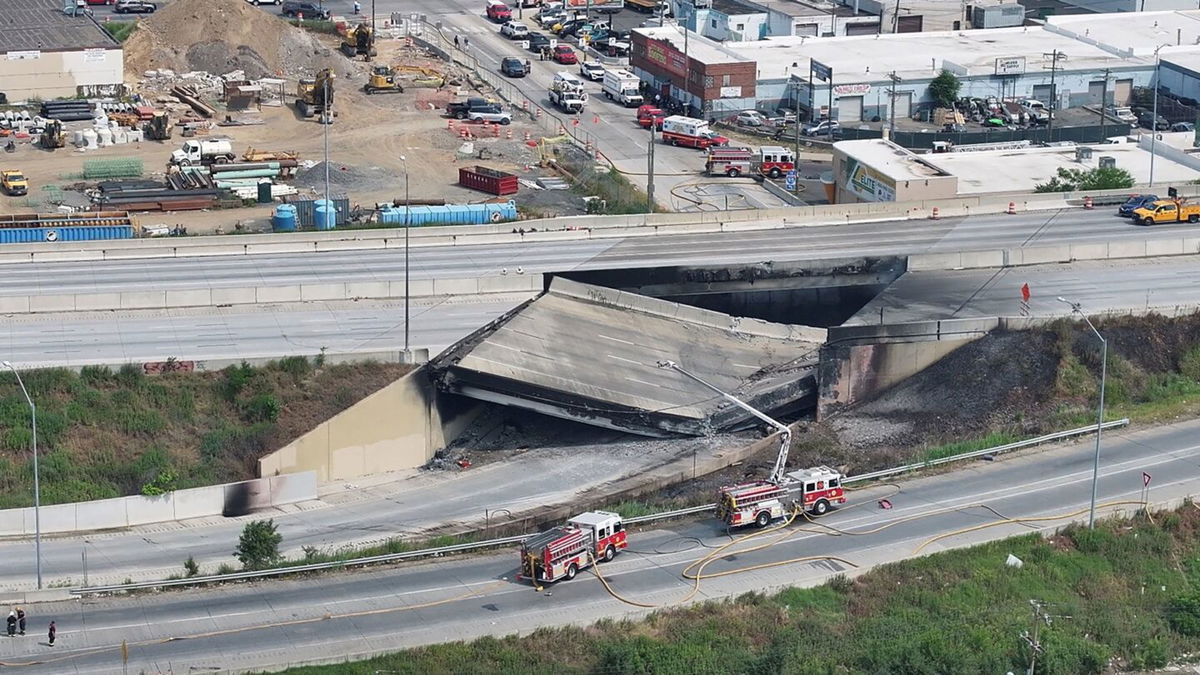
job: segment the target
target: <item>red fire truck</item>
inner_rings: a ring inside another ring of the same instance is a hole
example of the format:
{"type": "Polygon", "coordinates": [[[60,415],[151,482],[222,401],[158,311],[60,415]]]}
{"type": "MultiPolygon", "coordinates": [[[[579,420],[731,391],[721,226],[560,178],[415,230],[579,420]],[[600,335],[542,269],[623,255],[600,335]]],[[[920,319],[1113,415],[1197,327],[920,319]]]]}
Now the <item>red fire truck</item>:
{"type": "Polygon", "coordinates": [[[605,511],[585,512],[571,519],[566,524],[533,536],[523,542],[521,550],[521,578],[529,578],[535,583],[556,581],[562,578],[573,579],[579,571],[600,560],[611,561],[620,550],[628,547],[626,533],[619,514],[605,511]]]}
{"type": "Polygon", "coordinates": [[[827,513],[831,505],[845,503],[844,489],[841,485],[842,475],[826,465],[787,473],[782,481],[765,480],[725,487],[719,489],[717,503],[717,516],[731,528],[753,523],[763,528],[773,520],[786,515],[789,502],[818,516],[827,513]]]}
{"type": "Polygon", "coordinates": [[[757,151],[743,147],[709,147],[706,165],[706,173],[710,175],[721,175],[736,177],[743,174],[758,173],[776,179],[795,168],[795,157],[791,151],[781,146],[763,146],[757,151]]]}

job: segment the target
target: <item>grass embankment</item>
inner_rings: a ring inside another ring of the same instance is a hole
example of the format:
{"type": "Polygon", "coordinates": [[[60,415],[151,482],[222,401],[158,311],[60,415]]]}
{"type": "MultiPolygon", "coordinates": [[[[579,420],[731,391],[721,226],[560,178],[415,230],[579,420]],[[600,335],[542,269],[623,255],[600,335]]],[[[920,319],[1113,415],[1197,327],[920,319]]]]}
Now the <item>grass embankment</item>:
{"type": "Polygon", "coordinates": [[[137,27],[138,21],[110,21],[105,23],[101,24],[104,28],[117,42],[122,43],[130,36],[137,27]]]}
{"type": "MultiPolygon", "coordinates": [[[[524,638],[489,639],[420,648],[352,664],[289,669],[291,675],[375,673],[493,673],[634,675],[824,673],[983,673],[1024,672],[1030,657],[1022,632],[1033,630],[1032,599],[1048,604],[1044,612],[1056,618],[1038,628],[1042,650],[1036,672],[1040,675],[1099,673],[1111,669],[1149,669],[1164,666],[1171,658],[1200,648],[1200,510],[1190,503],[1173,513],[1159,514],[1154,524],[1144,519],[1101,522],[1095,531],[1073,526],[1049,540],[1031,535],[879,567],[852,581],[840,576],[819,588],[786,590],[772,595],[755,594],[659,612],[642,621],[604,621],[591,627],[540,630],[524,638]],[[1004,564],[1009,553],[1024,561],[1020,569],[1004,564]]],[[[599,583],[584,576],[574,583],[599,583]]]]}
{"type": "MultiPolygon", "coordinates": [[[[256,477],[258,459],[399,377],[408,366],[368,363],[318,367],[302,357],[285,358],[260,368],[241,365],[216,372],[145,375],[139,366],[128,365],[114,372],[104,367],[86,367],[79,374],[59,368],[22,372],[27,387],[37,406],[42,504],[51,504],[139,494],[153,495],[172,490],[256,477]]],[[[32,505],[31,435],[29,409],[11,372],[0,373],[0,509],[32,505]]]]}

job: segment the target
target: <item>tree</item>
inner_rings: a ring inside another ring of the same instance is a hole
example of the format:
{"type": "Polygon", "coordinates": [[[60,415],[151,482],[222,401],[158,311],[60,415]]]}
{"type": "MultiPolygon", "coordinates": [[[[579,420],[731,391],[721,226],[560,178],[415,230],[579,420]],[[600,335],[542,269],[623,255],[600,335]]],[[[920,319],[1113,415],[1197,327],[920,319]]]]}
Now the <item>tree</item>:
{"type": "Polygon", "coordinates": [[[939,106],[945,108],[952,107],[957,100],[961,85],[960,80],[952,73],[946,70],[942,70],[940,74],[932,80],[929,86],[929,92],[939,106]]]}
{"type": "Polygon", "coordinates": [[[262,568],[280,559],[279,546],[283,537],[277,533],[273,519],[252,521],[247,523],[242,532],[234,555],[243,565],[247,569],[257,569],[262,568]]]}
{"type": "Polygon", "coordinates": [[[1059,168],[1056,176],[1051,178],[1048,182],[1035,186],[1035,192],[1040,193],[1086,191],[1116,189],[1126,189],[1134,186],[1134,179],[1127,170],[1114,167],[1100,167],[1092,169],[1075,169],[1059,168]]]}

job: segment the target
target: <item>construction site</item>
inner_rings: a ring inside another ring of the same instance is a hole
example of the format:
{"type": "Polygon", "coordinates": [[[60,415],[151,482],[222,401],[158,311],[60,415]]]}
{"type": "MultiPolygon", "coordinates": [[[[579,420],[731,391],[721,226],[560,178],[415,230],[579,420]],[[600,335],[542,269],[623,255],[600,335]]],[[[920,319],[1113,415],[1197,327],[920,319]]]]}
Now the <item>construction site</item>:
{"type": "Polygon", "coordinates": [[[537,200],[538,215],[584,213],[586,201],[567,191],[551,160],[567,145],[547,135],[531,114],[514,114],[503,124],[454,119],[447,105],[468,96],[488,95],[488,87],[438,50],[381,20],[373,33],[368,19],[346,20],[333,16],[331,33],[297,26],[240,0],[200,0],[172,3],[141,21],[123,43],[125,82],[122,96],[8,104],[0,117],[6,153],[4,169],[21,170],[28,184],[24,194],[0,198],[0,214],[69,214],[95,210],[137,212],[143,235],[330,228],[372,222],[403,223],[410,203],[412,223],[499,221],[519,217],[510,200],[519,185],[527,192],[548,192],[537,179],[558,190],[537,200]],[[506,205],[503,209],[477,209],[456,221],[439,220],[442,206],[491,203],[506,205]]]}

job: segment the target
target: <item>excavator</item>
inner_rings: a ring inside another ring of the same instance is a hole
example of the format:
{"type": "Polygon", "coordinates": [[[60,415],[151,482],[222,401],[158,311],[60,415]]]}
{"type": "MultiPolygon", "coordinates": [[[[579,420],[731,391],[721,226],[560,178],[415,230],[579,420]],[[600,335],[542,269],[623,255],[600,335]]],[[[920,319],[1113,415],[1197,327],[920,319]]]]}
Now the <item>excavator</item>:
{"type": "Polygon", "coordinates": [[[39,140],[40,147],[49,150],[65,147],[66,143],[66,137],[64,133],[61,121],[52,119],[46,122],[39,140]]]}
{"type": "Polygon", "coordinates": [[[400,82],[396,80],[396,72],[394,68],[384,65],[379,65],[372,68],[368,82],[364,84],[364,90],[366,94],[385,93],[404,93],[404,88],[400,82]]]}
{"type": "Polygon", "coordinates": [[[369,24],[361,23],[355,27],[348,29],[343,37],[340,47],[342,52],[351,58],[361,55],[368,58],[376,56],[377,52],[374,46],[374,34],[369,24]]]}
{"type": "Polygon", "coordinates": [[[172,135],[172,124],[167,113],[161,111],[154,113],[153,117],[143,125],[143,131],[147,139],[152,140],[163,141],[171,139],[172,135]]]}
{"type": "Polygon", "coordinates": [[[310,118],[319,114],[322,123],[332,123],[332,109],[334,98],[334,84],[335,74],[331,69],[327,68],[317,73],[316,78],[304,78],[299,80],[297,87],[297,97],[295,103],[297,110],[303,117],[310,118]]]}

